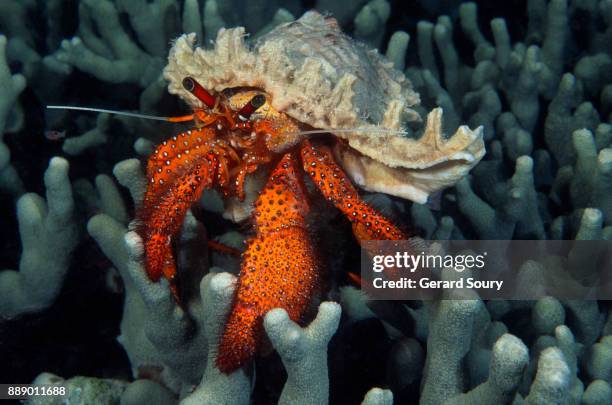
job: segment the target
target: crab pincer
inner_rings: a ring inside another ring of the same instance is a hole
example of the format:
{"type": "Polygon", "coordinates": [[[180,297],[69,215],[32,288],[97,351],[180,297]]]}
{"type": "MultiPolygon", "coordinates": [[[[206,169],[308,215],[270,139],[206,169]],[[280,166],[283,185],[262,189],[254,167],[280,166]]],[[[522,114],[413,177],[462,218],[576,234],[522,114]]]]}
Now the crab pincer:
{"type": "Polygon", "coordinates": [[[279,307],[285,309],[293,321],[300,321],[308,307],[312,296],[319,285],[319,270],[320,261],[313,246],[306,220],[310,209],[298,162],[291,153],[286,153],[276,166],[255,204],[254,221],[255,236],[247,241],[247,249],[244,254],[235,298],[219,348],[216,364],[222,372],[229,373],[246,364],[261,346],[264,338],[263,327],[263,318],[269,310],[279,307]]]}

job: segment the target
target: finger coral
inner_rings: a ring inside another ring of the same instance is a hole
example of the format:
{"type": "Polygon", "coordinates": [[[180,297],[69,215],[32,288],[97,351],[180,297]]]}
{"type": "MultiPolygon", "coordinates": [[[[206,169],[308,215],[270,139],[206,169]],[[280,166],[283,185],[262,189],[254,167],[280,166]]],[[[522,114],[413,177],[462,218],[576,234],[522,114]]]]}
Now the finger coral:
{"type": "MultiPolygon", "coordinates": [[[[47,195],[46,200],[34,193],[23,194],[17,201],[17,213],[22,250],[18,271],[5,269],[0,274],[0,318],[9,319],[28,313],[40,311],[50,306],[59,294],[68,269],[72,253],[78,241],[76,227],[73,221],[74,204],[70,182],[68,178],[69,163],[64,158],[54,157],[49,163],[44,179],[47,195]]],[[[7,191],[16,196],[22,192],[22,183],[10,161],[10,155],[7,147],[3,142],[5,127],[19,95],[25,86],[25,81],[23,75],[12,75],[5,60],[6,37],[0,34],[0,88],[3,94],[0,104],[0,190],[7,191]]]]}

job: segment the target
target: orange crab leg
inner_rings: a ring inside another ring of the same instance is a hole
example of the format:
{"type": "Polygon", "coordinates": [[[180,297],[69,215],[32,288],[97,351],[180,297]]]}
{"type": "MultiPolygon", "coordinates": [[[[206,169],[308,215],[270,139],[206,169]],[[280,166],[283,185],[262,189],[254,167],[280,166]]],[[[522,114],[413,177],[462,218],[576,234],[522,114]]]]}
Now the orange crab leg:
{"type": "Polygon", "coordinates": [[[172,117],[168,117],[167,120],[169,122],[177,123],[191,121],[195,119],[195,115],[193,114],[189,114],[191,115],[178,116],[172,117]]]}
{"type": "Polygon", "coordinates": [[[172,240],[179,231],[186,213],[193,202],[198,199],[203,189],[212,186],[221,156],[215,143],[213,129],[205,128],[200,130],[191,130],[174,137],[162,144],[149,159],[147,167],[147,175],[148,183],[143,202],[137,213],[138,224],[136,230],[143,239],[145,254],[145,269],[150,279],[157,282],[163,275],[170,283],[170,287],[174,295],[178,299],[175,280],[176,270],[172,249],[172,240]]]}
{"type": "Polygon", "coordinates": [[[343,213],[352,223],[354,233],[358,240],[407,240],[408,236],[380,213],[362,201],[356,189],[343,171],[335,161],[331,152],[327,146],[314,145],[309,139],[302,142],[301,153],[303,168],[310,176],[313,182],[323,195],[343,213]]]}
{"type": "Polygon", "coordinates": [[[223,373],[229,373],[248,363],[262,343],[263,337],[263,318],[267,311],[277,307],[284,308],[292,320],[299,321],[307,308],[311,297],[318,285],[319,276],[317,270],[319,262],[309,236],[306,221],[309,207],[298,164],[291,154],[285,154],[272,173],[270,179],[255,203],[254,224],[256,235],[247,242],[247,249],[243,256],[240,274],[231,313],[228,318],[220,344],[216,361],[217,366],[223,373]]]}
{"type": "Polygon", "coordinates": [[[244,201],[245,195],[244,186],[247,173],[248,175],[247,166],[245,163],[241,163],[237,168],[234,173],[232,173],[233,177],[235,178],[234,183],[234,191],[240,201],[244,201]]]}
{"type": "Polygon", "coordinates": [[[203,127],[208,126],[214,123],[220,119],[216,116],[207,114],[205,111],[197,110],[193,114],[181,116],[169,117],[166,120],[169,122],[176,123],[192,121],[196,121],[198,123],[198,127],[203,127]]]}
{"type": "Polygon", "coordinates": [[[214,250],[220,253],[235,256],[240,256],[241,252],[241,251],[237,249],[219,242],[212,240],[208,240],[207,245],[209,249],[214,250]]]}

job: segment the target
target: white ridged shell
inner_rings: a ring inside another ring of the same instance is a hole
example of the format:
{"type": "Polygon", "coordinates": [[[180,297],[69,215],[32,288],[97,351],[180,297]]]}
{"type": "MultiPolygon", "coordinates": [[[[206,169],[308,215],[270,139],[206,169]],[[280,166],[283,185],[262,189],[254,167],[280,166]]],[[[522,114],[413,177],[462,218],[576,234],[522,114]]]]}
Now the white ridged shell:
{"type": "Polygon", "coordinates": [[[360,129],[354,132],[330,132],[347,140],[351,148],[359,153],[335,153],[351,178],[367,190],[384,192],[421,202],[432,192],[455,183],[467,173],[485,154],[481,128],[472,131],[462,126],[450,140],[445,140],[441,131],[441,110],[437,109],[430,114],[424,136],[417,141],[397,134],[382,133],[381,129],[400,130],[407,120],[420,122],[420,116],[411,108],[419,104],[419,95],[413,90],[410,82],[375,50],[371,50],[342,33],[335,19],[311,11],[303,15],[299,20],[279,26],[259,39],[251,49],[246,43],[244,28],[220,29],[213,49],[206,50],[195,46],[195,34],[187,34],[178,38],[171,49],[164,75],[169,81],[169,92],[178,95],[194,107],[202,107],[201,102],[183,88],[182,81],[185,76],[193,76],[203,87],[217,92],[236,87],[257,87],[269,94],[271,107],[315,128],[360,129]]]}

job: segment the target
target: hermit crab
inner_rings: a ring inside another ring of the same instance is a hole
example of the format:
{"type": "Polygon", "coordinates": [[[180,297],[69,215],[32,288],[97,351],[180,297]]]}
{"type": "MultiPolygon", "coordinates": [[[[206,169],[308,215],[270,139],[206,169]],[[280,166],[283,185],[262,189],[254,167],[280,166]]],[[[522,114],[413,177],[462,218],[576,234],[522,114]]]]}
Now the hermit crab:
{"type": "Polygon", "coordinates": [[[363,201],[353,183],[366,190],[382,192],[424,203],[430,193],[454,183],[466,174],[484,155],[482,131],[460,127],[455,135],[446,140],[441,134],[441,109],[435,109],[428,116],[423,134],[417,139],[405,135],[405,122],[420,122],[420,115],[413,109],[420,99],[408,80],[374,50],[369,50],[342,33],[335,19],[310,11],[296,21],[282,25],[260,38],[252,46],[246,45],[244,28],[220,29],[212,50],[195,47],[195,34],[182,35],[173,44],[164,76],[169,82],[169,92],[178,95],[192,107],[193,114],[172,121],[194,120],[194,127],[163,142],[149,158],[146,171],[148,186],[137,216],[137,231],[143,239],[147,274],[152,280],[167,279],[177,297],[176,271],[172,244],[187,211],[204,189],[216,188],[235,207],[245,200],[245,183],[253,173],[268,168],[271,174],[252,202],[234,210],[232,216],[237,220],[250,219],[253,235],[247,241],[233,304],[218,351],[217,367],[228,374],[247,363],[263,342],[262,318],[271,308],[282,307],[295,322],[302,317],[319,282],[320,259],[313,245],[307,221],[311,207],[308,196],[316,189],[350,221],[357,240],[400,240],[408,237],[401,229],[363,201]]]}

